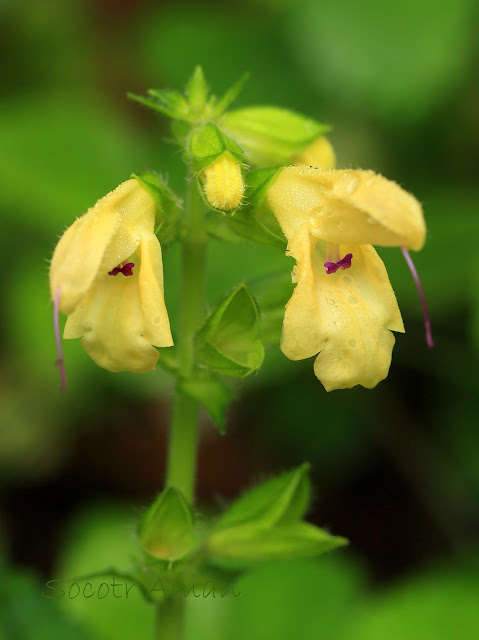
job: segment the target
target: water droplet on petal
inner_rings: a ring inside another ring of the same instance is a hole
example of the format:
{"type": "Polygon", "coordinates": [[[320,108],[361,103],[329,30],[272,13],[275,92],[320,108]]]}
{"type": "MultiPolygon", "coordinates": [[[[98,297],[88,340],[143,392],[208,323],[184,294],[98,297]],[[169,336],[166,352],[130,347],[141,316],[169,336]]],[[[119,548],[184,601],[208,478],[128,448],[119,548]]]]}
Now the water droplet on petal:
{"type": "Polygon", "coordinates": [[[354,179],[350,180],[345,189],[346,193],[350,194],[355,191],[359,183],[359,179],[357,178],[352,178],[354,179]]]}
{"type": "Polygon", "coordinates": [[[156,325],[160,324],[161,320],[162,319],[158,316],[157,316],[152,320],[154,321],[152,321],[154,325],[156,325]]]}
{"type": "Polygon", "coordinates": [[[351,305],[355,305],[358,304],[359,301],[357,297],[355,296],[351,295],[349,296],[348,297],[348,301],[351,305]]]}
{"type": "Polygon", "coordinates": [[[352,349],[356,348],[357,344],[357,340],[355,338],[351,338],[348,340],[348,344],[352,349]]]}

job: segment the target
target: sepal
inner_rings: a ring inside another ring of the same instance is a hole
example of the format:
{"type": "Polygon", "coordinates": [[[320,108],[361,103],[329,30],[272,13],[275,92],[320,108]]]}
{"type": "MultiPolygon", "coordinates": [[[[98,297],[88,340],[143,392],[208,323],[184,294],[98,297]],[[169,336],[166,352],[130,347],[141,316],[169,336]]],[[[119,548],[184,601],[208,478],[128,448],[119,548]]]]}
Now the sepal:
{"type": "Polygon", "coordinates": [[[193,129],[188,142],[188,153],[191,159],[194,171],[200,171],[205,168],[221,155],[228,151],[241,163],[243,159],[243,152],[240,146],[231,138],[223,133],[221,129],[212,122],[208,122],[193,129]]]}
{"type": "Polygon", "coordinates": [[[234,394],[233,390],[216,376],[211,376],[208,372],[199,370],[195,373],[192,378],[180,381],[179,386],[179,390],[186,395],[198,402],[207,412],[220,432],[224,435],[227,410],[233,398],[234,394]]]}
{"type": "Polygon", "coordinates": [[[180,491],[174,487],[169,487],[160,493],[143,517],[140,523],[139,530],[140,544],[147,553],[156,558],[166,560],[176,560],[183,557],[191,551],[195,545],[193,514],[189,505],[180,491]]]}
{"type": "Polygon", "coordinates": [[[147,91],[148,98],[131,93],[127,94],[129,98],[170,118],[174,121],[182,121],[191,125],[195,125],[205,121],[218,119],[235,99],[241,90],[249,74],[243,75],[241,79],[228,89],[220,99],[209,92],[208,86],[201,67],[197,66],[187,83],[184,95],[175,91],[159,89],[151,89],[147,91]]]}
{"type": "Polygon", "coordinates": [[[280,342],[285,309],[286,304],[293,294],[294,286],[291,275],[291,269],[286,272],[280,272],[264,276],[248,282],[250,288],[258,303],[261,310],[261,339],[265,345],[278,345],[280,342]]]}
{"type": "Polygon", "coordinates": [[[220,125],[225,132],[235,138],[244,150],[248,162],[257,166],[268,166],[280,164],[284,165],[291,164],[293,156],[301,152],[317,138],[329,130],[329,126],[286,109],[273,106],[254,106],[226,112],[220,120],[220,125]]]}
{"type": "Polygon", "coordinates": [[[217,305],[195,338],[195,344],[198,363],[216,373],[233,377],[243,378],[253,373],[259,369],[264,359],[264,347],[259,337],[260,331],[260,318],[258,306],[254,298],[246,286],[242,284],[237,287],[217,305]]]}
{"type": "Polygon", "coordinates": [[[309,465],[304,464],[298,468],[271,479],[243,495],[228,509],[209,535],[207,545],[211,561],[215,565],[230,569],[244,569],[259,562],[295,557],[316,556],[335,547],[346,544],[346,540],[332,535],[313,525],[302,521],[310,500],[309,465]]]}
{"type": "Polygon", "coordinates": [[[281,525],[267,530],[257,527],[248,525],[215,534],[210,538],[209,549],[214,564],[232,570],[246,569],[260,562],[264,562],[299,557],[314,557],[340,546],[347,545],[347,540],[341,537],[332,535],[320,528],[307,522],[298,522],[288,525],[281,525]]]}
{"type": "Polygon", "coordinates": [[[215,533],[223,530],[248,524],[258,526],[269,527],[279,524],[289,524],[300,520],[304,515],[309,504],[311,488],[308,475],[310,467],[309,463],[304,463],[299,467],[276,476],[246,492],[229,507],[218,522],[215,528],[215,533]]]}
{"type": "Polygon", "coordinates": [[[233,216],[228,218],[228,225],[234,230],[236,234],[254,243],[277,249],[283,252],[286,250],[286,240],[279,224],[266,202],[266,195],[269,187],[283,167],[274,167],[252,171],[247,174],[247,186],[245,196],[245,206],[235,212],[233,216]]]}
{"type": "Polygon", "coordinates": [[[157,206],[155,220],[156,227],[154,231],[161,243],[166,243],[172,240],[176,236],[182,205],[181,199],[170,189],[159,175],[153,172],[144,172],[140,173],[133,173],[130,177],[138,180],[154,199],[157,206]]]}

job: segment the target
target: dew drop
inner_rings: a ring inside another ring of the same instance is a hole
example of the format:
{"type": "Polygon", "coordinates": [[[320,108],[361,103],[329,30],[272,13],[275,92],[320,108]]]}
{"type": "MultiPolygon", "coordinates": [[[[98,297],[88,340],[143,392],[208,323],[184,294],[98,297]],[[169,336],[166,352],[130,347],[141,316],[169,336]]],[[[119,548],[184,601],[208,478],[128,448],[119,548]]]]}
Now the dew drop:
{"type": "Polygon", "coordinates": [[[347,185],[345,191],[347,192],[346,193],[350,194],[355,191],[358,185],[359,181],[359,179],[357,178],[353,178],[347,185]]]}
{"type": "Polygon", "coordinates": [[[153,317],[153,321],[152,321],[154,325],[156,325],[160,324],[161,320],[162,319],[158,316],[157,315],[154,319],[153,317]]]}
{"type": "Polygon", "coordinates": [[[357,297],[352,295],[351,294],[348,298],[348,302],[352,305],[354,305],[358,304],[359,301],[357,297]]]}
{"type": "Polygon", "coordinates": [[[348,340],[348,344],[352,349],[356,348],[357,344],[357,340],[355,338],[351,338],[348,340]]]}
{"type": "Polygon", "coordinates": [[[352,277],[348,275],[342,275],[341,278],[342,279],[344,283],[349,284],[353,283],[352,282],[352,277]]]}

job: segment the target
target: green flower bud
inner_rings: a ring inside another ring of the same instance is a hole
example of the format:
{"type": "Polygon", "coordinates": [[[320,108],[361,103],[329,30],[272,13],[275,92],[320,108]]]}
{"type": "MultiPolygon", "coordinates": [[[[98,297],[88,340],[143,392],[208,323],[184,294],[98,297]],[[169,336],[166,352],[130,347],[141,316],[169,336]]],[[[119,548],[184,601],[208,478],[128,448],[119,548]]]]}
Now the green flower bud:
{"type": "Polygon", "coordinates": [[[288,110],[277,107],[265,106],[257,106],[226,112],[220,120],[220,125],[223,131],[234,138],[245,151],[247,161],[258,166],[286,165],[292,163],[292,157],[302,151],[316,139],[329,129],[328,126],[306,117],[288,110]]]}
{"type": "Polygon", "coordinates": [[[174,560],[182,557],[192,550],[195,543],[193,529],[193,514],[187,502],[180,491],[173,487],[169,488],[159,494],[155,501],[150,507],[141,521],[139,533],[141,545],[149,554],[157,558],[168,560],[174,560]]]}

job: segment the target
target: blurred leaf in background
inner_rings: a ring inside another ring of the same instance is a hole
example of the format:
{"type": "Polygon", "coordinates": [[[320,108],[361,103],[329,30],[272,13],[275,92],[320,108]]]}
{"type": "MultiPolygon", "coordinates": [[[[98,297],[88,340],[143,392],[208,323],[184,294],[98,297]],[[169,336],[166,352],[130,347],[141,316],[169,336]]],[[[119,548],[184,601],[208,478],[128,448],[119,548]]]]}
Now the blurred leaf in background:
{"type": "MultiPolygon", "coordinates": [[[[115,505],[126,497],[144,505],[161,486],[165,409],[170,386],[165,373],[111,375],[92,364],[76,340],[64,344],[70,385],[66,395],[59,394],[47,281],[48,262],[58,235],[101,196],[136,171],[159,170],[177,191],[183,189],[179,151],[162,140],[169,134],[162,119],[126,99],[126,91],[143,94],[149,86],[181,90],[195,65],[201,63],[217,96],[246,71],[252,74],[234,107],[265,103],[293,109],[335,126],[330,136],[342,167],[371,168],[402,184],[423,202],[428,226],[428,244],[415,258],[430,305],[437,348],[431,353],[425,349],[420,304],[400,252],[381,250],[405,320],[406,334],[397,337],[389,378],[375,389],[326,394],[311,374],[309,362],[289,363],[274,342],[267,348],[262,372],[248,378],[245,390],[231,412],[227,438],[220,437],[205,423],[199,465],[199,496],[208,507],[240,491],[264,469],[283,469],[310,460],[315,481],[311,519],[352,540],[351,551],[341,551],[314,562],[296,561],[259,568],[235,585],[242,597],[226,599],[195,599],[188,603],[190,638],[369,640],[379,638],[433,640],[474,638],[478,627],[475,553],[460,563],[450,548],[465,549],[478,532],[479,300],[477,149],[479,142],[477,4],[473,0],[382,2],[377,1],[239,0],[229,3],[108,2],[11,0],[0,4],[0,52],[4,61],[0,107],[0,242],[3,264],[0,298],[0,482],[2,551],[13,561],[54,575],[76,576],[112,563],[122,568],[136,549],[133,532],[140,509],[115,505]],[[104,499],[101,507],[83,507],[92,497],[104,499]],[[363,573],[379,581],[372,590],[363,573]]],[[[38,619],[36,638],[92,633],[99,638],[150,638],[153,612],[133,591],[131,601],[61,600],[67,619],[59,619],[38,595],[39,582],[8,569],[4,578],[0,620],[13,620],[21,605],[24,624],[17,637],[32,638],[30,622],[38,619]],[[83,620],[89,632],[78,631],[69,618],[83,620]]],[[[287,276],[294,262],[281,253],[245,244],[228,245],[213,241],[208,260],[208,300],[211,305],[240,282],[248,282],[261,305],[261,277],[287,276]]],[[[179,251],[174,245],[165,249],[165,297],[174,328],[179,286],[179,251]]],[[[268,336],[280,335],[281,300],[264,296],[268,336]]]]}

